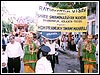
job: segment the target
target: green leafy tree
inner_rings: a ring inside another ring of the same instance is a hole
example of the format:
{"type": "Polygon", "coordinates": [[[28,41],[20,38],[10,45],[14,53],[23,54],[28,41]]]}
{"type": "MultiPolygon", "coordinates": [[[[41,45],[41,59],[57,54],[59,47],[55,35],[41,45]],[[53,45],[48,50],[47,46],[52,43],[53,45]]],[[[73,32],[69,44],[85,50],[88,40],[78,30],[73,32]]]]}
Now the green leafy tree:
{"type": "Polygon", "coordinates": [[[7,31],[6,30],[7,26],[5,21],[2,21],[2,33],[6,33],[7,31]]]}
{"type": "Polygon", "coordinates": [[[2,33],[7,33],[12,32],[12,24],[9,24],[4,21],[2,21],[2,33]]]}
{"type": "Polygon", "coordinates": [[[56,7],[57,6],[59,2],[45,2],[48,4],[53,7],[56,7]]]}
{"type": "Polygon", "coordinates": [[[79,8],[87,6],[87,2],[74,2],[76,3],[72,2],[46,2],[48,5],[54,7],[62,9],[66,9],[79,8]]]}
{"type": "Polygon", "coordinates": [[[12,24],[9,24],[9,31],[12,32],[12,24]]]}

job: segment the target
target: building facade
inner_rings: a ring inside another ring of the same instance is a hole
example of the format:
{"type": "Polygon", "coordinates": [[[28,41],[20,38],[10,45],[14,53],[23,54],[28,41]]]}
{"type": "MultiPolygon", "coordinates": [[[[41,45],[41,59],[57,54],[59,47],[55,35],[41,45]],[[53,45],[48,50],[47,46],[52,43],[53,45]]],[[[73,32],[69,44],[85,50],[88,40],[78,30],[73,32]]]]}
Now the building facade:
{"type": "Polygon", "coordinates": [[[88,4],[88,14],[87,27],[88,34],[92,34],[93,35],[98,34],[98,27],[99,29],[98,24],[99,26],[98,21],[98,15],[99,17],[98,12],[98,2],[92,2],[88,4]]]}

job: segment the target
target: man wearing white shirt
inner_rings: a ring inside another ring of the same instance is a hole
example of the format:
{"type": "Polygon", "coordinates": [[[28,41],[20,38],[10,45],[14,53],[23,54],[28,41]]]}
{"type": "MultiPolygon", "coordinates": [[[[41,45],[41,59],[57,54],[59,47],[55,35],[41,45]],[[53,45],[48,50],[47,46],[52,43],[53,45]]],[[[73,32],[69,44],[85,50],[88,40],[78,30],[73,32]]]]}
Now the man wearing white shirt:
{"type": "Polygon", "coordinates": [[[6,51],[8,59],[8,72],[11,73],[15,73],[13,72],[17,73],[20,73],[21,61],[24,55],[24,53],[21,47],[21,44],[20,43],[15,41],[15,37],[12,35],[9,37],[10,43],[7,44],[6,51]]]}
{"type": "Polygon", "coordinates": [[[56,42],[55,47],[55,63],[59,64],[58,56],[58,52],[59,48],[60,48],[58,43],[58,39],[56,39],[55,42],[56,42]]]}
{"type": "Polygon", "coordinates": [[[48,59],[50,60],[53,71],[54,74],[55,62],[55,44],[56,44],[54,40],[49,40],[48,43],[47,41],[45,45],[50,47],[51,50],[48,54],[48,59]]]}

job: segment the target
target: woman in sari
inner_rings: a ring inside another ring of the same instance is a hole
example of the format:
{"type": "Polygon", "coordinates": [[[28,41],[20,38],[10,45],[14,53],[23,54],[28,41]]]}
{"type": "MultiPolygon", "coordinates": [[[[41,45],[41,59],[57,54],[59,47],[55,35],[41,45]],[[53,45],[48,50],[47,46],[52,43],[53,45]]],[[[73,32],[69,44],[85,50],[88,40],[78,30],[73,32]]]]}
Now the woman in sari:
{"type": "Polygon", "coordinates": [[[95,67],[92,67],[96,64],[96,60],[95,55],[96,47],[92,42],[92,35],[88,35],[88,37],[85,42],[82,49],[83,53],[83,59],[82,59],[84,62],[84,73],[92,73],[93,72],[93,68],[95,67]]]}
{"type": "Polygon", "coordinates": [[[24,52],[25,52],[23,60],[24,64],[24,73],[34,73],[35,72],[35,68],[37,59],[37,52],[38,50],[35,43],[33,41],[33,35],[32,34],[28,34],[26,37],[25,45],[24,48],[24,52]]]}

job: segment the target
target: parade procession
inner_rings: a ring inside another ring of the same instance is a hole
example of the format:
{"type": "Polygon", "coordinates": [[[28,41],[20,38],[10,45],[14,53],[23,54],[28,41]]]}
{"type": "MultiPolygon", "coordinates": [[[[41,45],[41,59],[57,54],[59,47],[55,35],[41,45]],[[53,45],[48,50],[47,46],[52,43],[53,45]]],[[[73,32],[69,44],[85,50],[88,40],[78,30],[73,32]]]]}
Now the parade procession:
{"type": "Polygon", "coordinates": [[[68,1],[64,2],[60,1],[61,2],[57,1],[56,2],[52,1],[48,2],[44,1],[1,1],[1,27],[2,31],[1,34],[2,39],[1,50],[1,73],[4,74],[61,74],[91,74],[98,74],[99,72],[99,25],[98,21],[99,11],[99,2],[97,1],[87,1],[83,2],[79,1],[68,1]]]}

